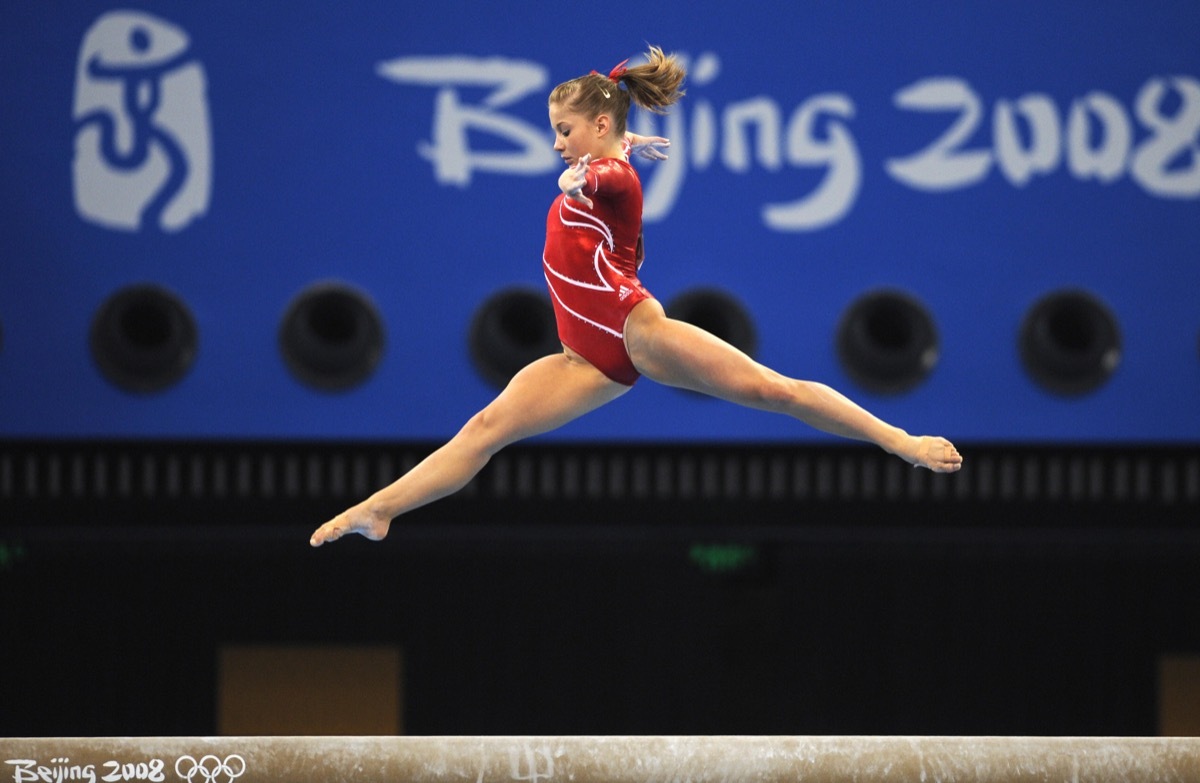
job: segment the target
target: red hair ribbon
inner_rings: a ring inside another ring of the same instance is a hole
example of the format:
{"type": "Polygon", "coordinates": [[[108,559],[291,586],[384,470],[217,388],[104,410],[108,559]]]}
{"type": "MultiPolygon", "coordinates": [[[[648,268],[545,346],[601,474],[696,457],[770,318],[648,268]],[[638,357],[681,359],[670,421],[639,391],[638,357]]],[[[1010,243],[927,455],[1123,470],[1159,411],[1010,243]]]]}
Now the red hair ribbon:
{"type": "MultiPolygon", "coordinates": [[[[627,58],[612,69],[608,75],[607,78],[616,84],[619,84],[620,77],[628,70],[625,66],[629,62],[629,58],[627,58]]],[[[601,75],[595,70],[590,71],[590,75],[601,75]]]]}

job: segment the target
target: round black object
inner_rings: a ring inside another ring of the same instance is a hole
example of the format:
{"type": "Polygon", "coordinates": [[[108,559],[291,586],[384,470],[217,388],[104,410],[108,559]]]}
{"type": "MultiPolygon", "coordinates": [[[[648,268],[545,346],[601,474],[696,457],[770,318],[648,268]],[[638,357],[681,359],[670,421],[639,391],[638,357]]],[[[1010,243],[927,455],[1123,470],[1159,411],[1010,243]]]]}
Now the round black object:
{"type": "Polygon", "coordinates": [[[473,316],[468,337],[470,357],[476,369],[487,382],[497,388],[503,388],[519,370],[535,360],[562,350],[557,334],[554,313],[547,295],[527,288],[511,288],[497,292],[484,301],[473,316]]]}
{"type": "Polygon", "coordinates": [[[145,393],[161,391],[177,382],[188,372],[196,356],[198,340],[196,327],[192,314],[180,298],[165,288],[150,284],[140,284],[121,289],[106,300],[94,315],[90,332],[90,347],[93,358],[104,377],[116,386],[127,391],[145,393]]]}
{"type": "Polygon", "coordinates": [[[711,288],[697,288],[683,292],[671,300],[664,309],[671,318],[685,322],[704,330],[737,348],[751,357],[755,356],[758,346],[757,330],[752,318],[741,302],[727,292],[711,288]]]}
{"type": "Polygon", "coordinates": [[[1115,317],[1105,304],[1087,292],[1079,290],[1063,290],[1048,295],[1036,302],[1026,315],[1020,327],[1019,348],[1021,359],[1026,371],[1034,381],[1047,390],[1062,395],[1080,395],[1094,390],[1104,384],[1117,368],[1121,357],[1121,334],[1115,317]]]}
{"type": "Polygon", "coordinates": [[[844,313],[837,330],[836,342],[838,355],[843,368],[855,383],[872,392],[884,394],[897,394],[907,392],[923,382],[937,364],[940,353],[938,332],[930,313],[918,300],[901,291],[882,290],[869,293],[854,301],[844,313]]]}
{"type": "Polygon", "coordinates": [[[377,308],[364,293],[342,283],[318,283],[304,290],[289,305],[283,317],[279,332],[279,349],[288,368],[297,379],[310,386],[325,391],[342,391],[358,385],[372,374],[382,357],[385,340],[384,327],[377,308]]]}

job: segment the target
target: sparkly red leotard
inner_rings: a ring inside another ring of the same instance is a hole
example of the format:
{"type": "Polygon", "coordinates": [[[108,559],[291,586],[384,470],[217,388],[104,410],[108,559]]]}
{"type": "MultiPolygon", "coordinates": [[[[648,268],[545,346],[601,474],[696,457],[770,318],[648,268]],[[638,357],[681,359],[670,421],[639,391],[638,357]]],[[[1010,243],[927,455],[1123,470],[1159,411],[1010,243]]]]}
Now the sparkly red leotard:
{"type": "Polygon", "coordinates": [[[560,194],[549,211],[543,261],[561,341],[616,382],[631,386],[640,375],[630,360],[624,341],[624,325],[635,305],[651,297],[636,276],[642,259],[641,229],[643,200],[640,180],[634,168],[624,160],[605,158],[590,162],[583,193],[594,202],[592,209],[560,194]]]}

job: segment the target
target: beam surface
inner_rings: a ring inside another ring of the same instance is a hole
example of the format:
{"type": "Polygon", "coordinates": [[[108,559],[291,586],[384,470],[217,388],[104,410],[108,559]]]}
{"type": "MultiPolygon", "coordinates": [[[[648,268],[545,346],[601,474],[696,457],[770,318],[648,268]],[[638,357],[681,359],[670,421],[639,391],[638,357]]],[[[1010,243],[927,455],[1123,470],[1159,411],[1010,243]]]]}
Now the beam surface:
{"type": "Polygon", "coordinates": [[[213,783],[335,783],[339,781],[415,783],[615,783],[753,781],[757,783],[954,783],[970,781],[981,783],[1200,783],[1200,738],[861,737],[754,737],[750,736],[624,737],[541,737],[372,737],[70,738],[0,739],[0,780],[21,783],[62,783],[73,780],[213,783]]]}

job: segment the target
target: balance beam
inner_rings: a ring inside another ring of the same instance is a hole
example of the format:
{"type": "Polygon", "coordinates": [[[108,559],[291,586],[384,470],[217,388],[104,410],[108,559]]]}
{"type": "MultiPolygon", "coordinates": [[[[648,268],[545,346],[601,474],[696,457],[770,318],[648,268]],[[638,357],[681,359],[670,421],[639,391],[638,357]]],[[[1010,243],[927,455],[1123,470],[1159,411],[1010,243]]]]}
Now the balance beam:
{"type": "Polygon", "coordinates": [[[334,783],[338,781],[413,783],[615,783],[751,781],[758,783],[1021,783],[1200,783],[1200,738],[853,737],[754,737],[750,736],[624,737],[541,737],[352,737],[90,738],[0,739],[0,780],[21,783],[61,783],[78,780],[165,783],[334,783]]]}

